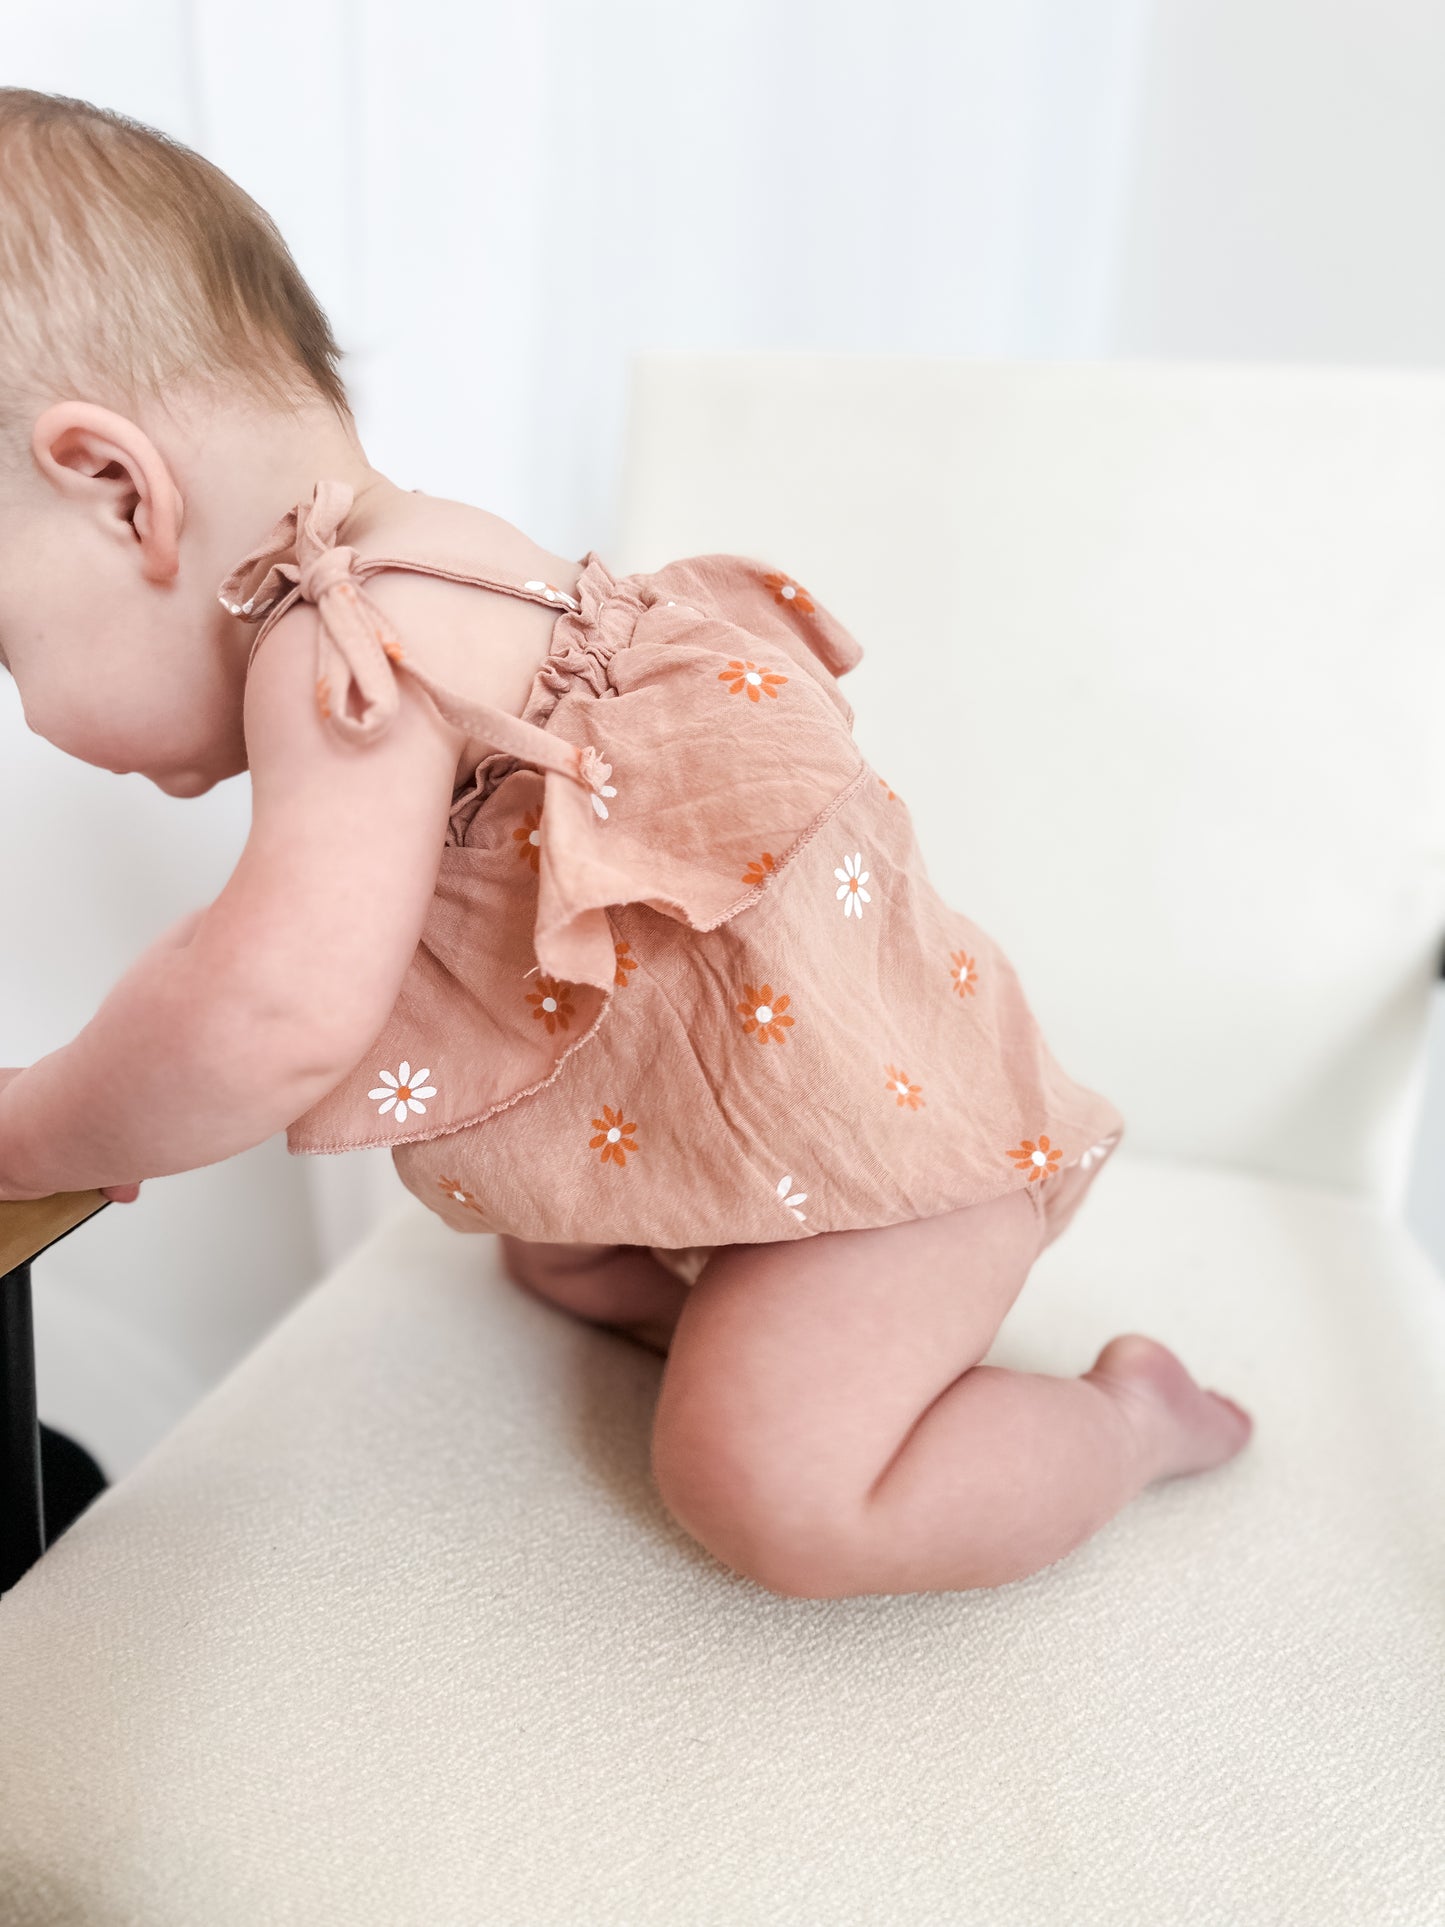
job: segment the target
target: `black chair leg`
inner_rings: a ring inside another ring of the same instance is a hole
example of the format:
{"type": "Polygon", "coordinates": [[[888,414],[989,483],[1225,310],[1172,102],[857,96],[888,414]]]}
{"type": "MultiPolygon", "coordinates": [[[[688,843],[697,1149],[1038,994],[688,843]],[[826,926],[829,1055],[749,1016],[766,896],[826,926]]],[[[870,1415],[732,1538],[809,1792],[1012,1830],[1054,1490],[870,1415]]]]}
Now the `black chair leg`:
{"type": "Polygon", "coordinates": [[[0,1595],[13,1586],[108,1483],[99,1465],[85,1447],[38,1421],[30,1268],[28,1261],[0,1278],[0,1595]]]}
{"type": "Polygon", "coordinates": [[[37,1413],[30,1266],[27,1261],[0,1279],[0,1594],[14,1586],[45,1550],[41,1456],[37,1413]]]}
{"type": "Polygon", "coordinates": [[[39,1427],[42,1468],[43,1526],[46,1549],[50,1548],[74,1520],[107,1486],[108,1482],[102,1469],[90,1452],[75,1440],[41,1422],[39,1427]]]}

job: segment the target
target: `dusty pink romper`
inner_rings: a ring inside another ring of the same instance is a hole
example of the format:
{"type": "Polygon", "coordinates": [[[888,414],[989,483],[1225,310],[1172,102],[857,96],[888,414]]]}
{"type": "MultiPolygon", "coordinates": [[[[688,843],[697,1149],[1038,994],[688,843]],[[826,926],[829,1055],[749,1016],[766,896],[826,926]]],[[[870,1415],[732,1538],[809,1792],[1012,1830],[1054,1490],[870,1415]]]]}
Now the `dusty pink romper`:
{"type": "Polygon", "coordinates": [[[221,601],[260,628],[250,655],[299,595],[318,608],[317,706],[332,725],[364,743],[383,733],[398,710],[397,671],[408,672],[446,718],[494,747],[455,796],[427,921],[389,1020],[353,1072],[287,1129],[288,1150],[300,1155],[388,1144],[404,1185],[459,1231],[500,1230],[529,1240],[644,1245],[690,1283],[716,1245],[788,1240],[930,1216],[1024,1188],[1035,1202],[1047,1243],[1063,1228],[1125,1127],[1113,1103],[1069,1079],[1047,1049],[1010,962],[980,927],[942,902],[929,883],[903,799],[861,757],[837,679],[860,660],[861,648],[813,595],[782,571],[736,554],[706,554],[618,577],[590,550],[574,592],[480,575],[463,558],[366,557],[337,542],[353,496],[348,485],[322,481],[221,584],[221,601]],[[382,568],[409,569],[557,606],[554,636],[520,719],[455,695],[423,672],[362,585],[382,568]],[[363,714],[347,714],[352,683],[363,714]]]}

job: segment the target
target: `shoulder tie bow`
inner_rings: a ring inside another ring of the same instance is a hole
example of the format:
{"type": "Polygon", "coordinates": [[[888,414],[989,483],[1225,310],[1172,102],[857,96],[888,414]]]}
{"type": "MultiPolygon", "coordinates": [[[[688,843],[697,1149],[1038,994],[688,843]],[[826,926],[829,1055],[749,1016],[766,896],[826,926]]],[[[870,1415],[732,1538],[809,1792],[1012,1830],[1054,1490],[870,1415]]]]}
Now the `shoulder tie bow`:
{"type": "Polygon", "coordinates": [[[391,664],[403,660],[403,647],[388,618],[362,587],[353,547],[336,544],[336,536],[355,496],[349,484],[326,480],[317,483],[310,503],[289,509],[265,541],[234,568],[220,587],[219,598],[233,616],[263,624],[294,587],[318,610],[315,696],[319,712],[340,733],[358,743],[369,743],[387,732],[398,710],[399,697],[391,664]],[[261,583],[239,600],[256,568],[269,563],[261,583]],[[361,715],[351,714],[352,689],[360,696],[361,715]],[[295,561],[272,559],[294,551],[295,561]]]}

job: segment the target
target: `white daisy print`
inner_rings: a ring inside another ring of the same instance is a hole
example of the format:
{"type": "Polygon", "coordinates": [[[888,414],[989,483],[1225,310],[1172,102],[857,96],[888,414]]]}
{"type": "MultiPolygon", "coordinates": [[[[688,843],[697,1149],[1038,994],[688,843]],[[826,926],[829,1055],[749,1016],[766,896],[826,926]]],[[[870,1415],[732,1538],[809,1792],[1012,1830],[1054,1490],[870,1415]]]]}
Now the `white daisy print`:
{"type": "Polygon", "coordinates": [[[807,1197],[807,1193],[791,1191],[792,1179],[791,1175],[786,1175],[779,1180],[776,1189],[777,1197],[793,1211],[798,1221],[805,1221],[806,1214],[799,1208],[807,1197]]]}
{"type": "Polygon", "coordinates": [[[395,1107],[393,1121],[399,1123],[407,1117],[409,1110],[425,1115],[425,1104],[419,1101],[436,1095],[436,1089],[424,1083],[430,1074],[429,1068],[421,1070],[413,1076],[409,1062],[402,1061],[396,1076],[385,1070],[377,1072],[383,1083],[368,1093],[370,1100],[380,1100],[379,1115],[384,1117],[395,1107]]]}
{"type": "Polygon", "coordinates": [[[581,751],[579,759],[579,771],[583,780],[590,787],[592,807],[599,818],[606,819],[609,813],[603,798],[614,798],[617,794],[617,789],[607,781],[612,772],[612,766],[604,760],[593,746],[588,745],[581,751]]]}
{"type": "Polygon", "coordinates": [[[1080,1168],[1088,1170],[1095,1161],[1102,1161],[1118,1140],[1118,1134],[1112,1134],[1086,1150],[1078,1160],[1080,1168]]]}
{"type": "Polygon", "coordinates": [[[861,886],[869,879],[870,873],[862,869],[861,852],[844,858],[842,867],[835,868],[834,875],[840,880],[835,899],[843,902],[845,916],[854,915],[861,919],[863,905],[871,901],[870,894],[861,886]]]}

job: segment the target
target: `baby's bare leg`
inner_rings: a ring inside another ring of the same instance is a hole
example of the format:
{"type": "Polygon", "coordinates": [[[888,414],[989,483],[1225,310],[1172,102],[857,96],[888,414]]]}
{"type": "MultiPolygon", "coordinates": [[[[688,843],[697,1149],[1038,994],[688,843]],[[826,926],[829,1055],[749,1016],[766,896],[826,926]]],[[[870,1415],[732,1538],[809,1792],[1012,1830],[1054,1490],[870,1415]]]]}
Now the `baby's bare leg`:
{"type": "Polygon", "coordinates": [[[978,1365],[1039,1250],[1043,1231],[1027,1197],[1017,1192],[983,1205],[916,1223],[765,1246],[727,1246],[706,1267],[682,1307],[656,1409],[652,1462],[660,1493],[678,1520],[720,1560],[784,1595],[826,1597],[990,1587],[1025,1576],[1065,1556],[1153,1481],[1221,1463],[1242,1447],[1251,1427],[1246,1414],[1198,1387],[1172,1352],[1134,1333],[1111,1341],[1082,1378],[1061,1378],[978,1365]]]}
{"type": "Polygon", "coordinates": [[[502,1235],[500,1241],[505,1269],[513,1281],[581,1319],[618,1332],[665,1356],[689,1288],[642,1247],[594,1244],[547,1244],[502,1235]]]}

